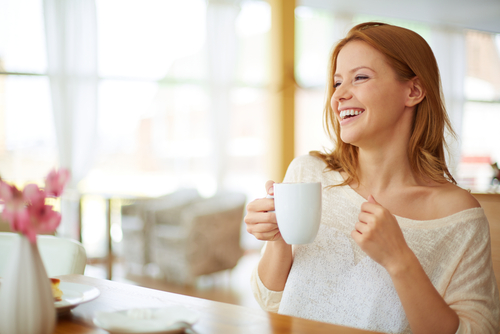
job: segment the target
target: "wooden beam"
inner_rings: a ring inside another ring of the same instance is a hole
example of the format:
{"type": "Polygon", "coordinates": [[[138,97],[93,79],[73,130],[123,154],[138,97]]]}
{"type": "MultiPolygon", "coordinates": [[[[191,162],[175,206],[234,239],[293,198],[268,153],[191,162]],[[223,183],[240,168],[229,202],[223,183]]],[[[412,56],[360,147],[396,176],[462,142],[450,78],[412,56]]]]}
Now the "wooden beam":
{"type": "Polygon", "coordinates": [[[271,33],[271,84],[270,91],[271,99],[270,126],[271,132],[270,137],[269,156],[268,160],[270,163],[269,169],[271,178],[277,182],[282,182],[284,176],[289,163],[293,160],[295,147],[294,143],[295,137],[294,129],[295,109],[295,105],[294,101],[295,95],[294,52],[295,27],[294,20],[295,0],[269,0],[271,7],[272,14],[271,33]]]}

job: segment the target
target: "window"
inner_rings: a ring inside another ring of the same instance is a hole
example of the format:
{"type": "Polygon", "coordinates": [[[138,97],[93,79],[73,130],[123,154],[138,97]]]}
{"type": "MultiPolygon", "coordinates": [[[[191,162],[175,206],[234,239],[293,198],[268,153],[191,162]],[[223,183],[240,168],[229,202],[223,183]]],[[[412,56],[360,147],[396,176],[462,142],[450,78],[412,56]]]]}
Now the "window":
{"type": "MultiPolygon", "coordinates": [[[[168,193],[180,187],[196,187],[202,195],[209,196],[222,189],[242,191],[251,199],[261,195],[266,178],[266,152],[268,97],[270,7],[267,2],[258,0],[241,1],[238,5],[210,3],[204,0],[130,0],[96,0],[98,52],[98,100],[96,146],[92,153],[90,170],[77,187],[82,194],[116,194],[156,196],[168,193]],[[212,48],[220,42],[223,48],[212,48]]],[[[48,170],[60,164],[48,74],[42,0],[0,0],[0,157],[0,175],[11,182],[42,181],[48,170]]],[[[104,215],[95,212],[102,212],[105,203],[90,197],[84,202],[84,239],[90,256],[98,256],[104,251],[98,241],[85,236],[101,234],[104,238],[104,215]]]]}
{"type": "Polygon", "coordinates": [[[56,165],[57,159],[56,135],[51,107],[49,81],[45,71],[47,67],[42,10],[42,2],[38,0],[0,0],[0,68],[0,174],[4,179],[21,184],[28,181],[41,182],[48,171],[56,165]]]}
{"type": "Polygon", "coordinates": [[[265,181],[264,161],[265,147],[263,139],[266,130],[263,124],[267,109],[268,33],[270,26],[270,7],[265,1],[243,1],[238,8],[232,8],[234,17],[215,5],[218,15],[224,15],[233,31],[225,37],[234,39],[229,49],[216,51],[222,59],[214,59],[210,45],[218,41],[211,38],[207,29],[210,9],[204,0],[172,1],[159,0],[137,1],[97,0],[99,48],[99,143],[94,167],[81,185],[84,192],[131,192],[152,196],[167,193],[181,186],[198,188],[201,193],[209,197],[218,187],[243,190],[253,197],[253,191],[260,191],[265,181]],[[228,54],[232,54],[234,66],[223,95],[212,88],[214,77],[227,70],[217,68],[228,54]],[[217,175],[222,170],[224,174],[223,180],[218,180],[217,175]],[[225,125],[222,131],[216,128],[221,122],[225,125]],[[222,109],[222,119],[215,118],[222,109]]]}
{"type": "Polygon", "coordinates": [[[498,74],[500,70],[500,34],[494,34],[476,31],[466,31],[467,70],[464,89],[466,101],[464,107],[462,137],[462,158],[459,167],[459,182],[465,187],[475,191],[482,192],[490,190],[493,173],[491,165],[496,162],[500,163],[500,132],[497,127],[500,122],[500,78],[498,74]]]}

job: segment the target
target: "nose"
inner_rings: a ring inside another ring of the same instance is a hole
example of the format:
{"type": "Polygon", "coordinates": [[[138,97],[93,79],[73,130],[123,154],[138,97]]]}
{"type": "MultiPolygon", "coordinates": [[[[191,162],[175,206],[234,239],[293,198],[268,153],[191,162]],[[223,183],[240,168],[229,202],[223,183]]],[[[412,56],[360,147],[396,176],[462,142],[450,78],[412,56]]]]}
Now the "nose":
{"type": "Polygon", "coordinates": [[[349,84],[347,83],[343,83],[337,87],[334,92],[332,96],[332,99],[337,102],[341,102],[352,98],[352,95],[349,88],[349,84]]]}

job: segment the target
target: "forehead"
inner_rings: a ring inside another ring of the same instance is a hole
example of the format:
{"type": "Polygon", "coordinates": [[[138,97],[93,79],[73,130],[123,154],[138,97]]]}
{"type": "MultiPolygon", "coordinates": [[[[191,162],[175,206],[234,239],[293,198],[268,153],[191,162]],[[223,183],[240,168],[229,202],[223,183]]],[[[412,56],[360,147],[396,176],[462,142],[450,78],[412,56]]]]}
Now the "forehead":
{"type": "Polygon", "coordinates": [[[389,66],[384,55],[379,51],[366,43],[362,41],[350,41],[340,51],[336,60],[336,74],[342,74],[343,72],[347,72],[355,68],[362,67],[368,67],[376,71],[379,70],[386,70],[389,66]]]}

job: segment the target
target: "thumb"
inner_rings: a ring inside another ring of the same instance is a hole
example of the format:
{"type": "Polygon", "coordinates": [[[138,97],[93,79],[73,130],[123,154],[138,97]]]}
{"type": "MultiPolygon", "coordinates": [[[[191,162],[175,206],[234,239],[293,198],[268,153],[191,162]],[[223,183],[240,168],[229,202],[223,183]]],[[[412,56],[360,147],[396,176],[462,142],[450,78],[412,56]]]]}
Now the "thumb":
{"type": "Polygon", "coordinates": [[[378,204],[379,204],[375,199],[373,196],[374,195],[369,195],[368,200],[369,203],[378,204]]]}
{"type": "Polygon", "coordinates": [[[266,190],[267,194],[272,195],[274,195],[274,190],[273,186],[275,182],[271,180],[268,180],[265,185],[266,190]]]}

